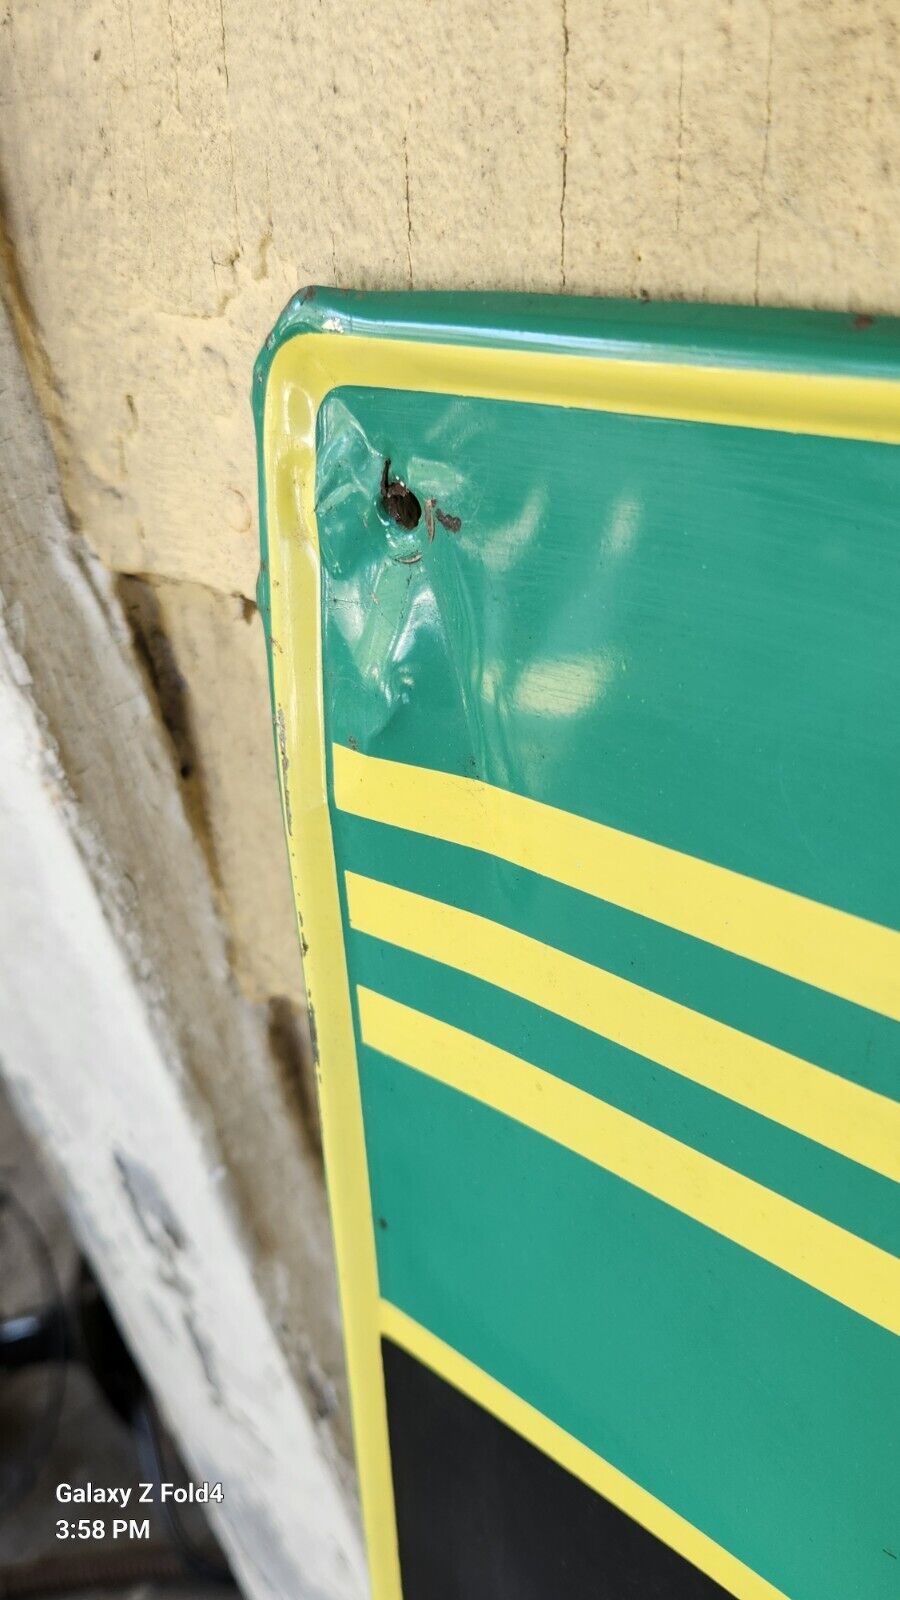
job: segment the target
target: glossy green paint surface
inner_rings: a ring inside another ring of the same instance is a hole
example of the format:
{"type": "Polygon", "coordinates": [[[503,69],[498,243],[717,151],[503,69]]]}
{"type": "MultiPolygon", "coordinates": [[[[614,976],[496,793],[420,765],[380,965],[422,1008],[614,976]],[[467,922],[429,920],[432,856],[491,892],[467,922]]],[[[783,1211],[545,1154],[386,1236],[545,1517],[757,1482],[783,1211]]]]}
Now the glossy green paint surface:
{"type": "Polygon", "coordinates": [[[328,332],[446,344],[575,353],[639,360],[668,360],[705,365],[895,377],[900,373],[899,319],[791,310],[530,294],[343,291],[312,286],[295,294],[285,307],[259,355],[254,372],[254,407],[259,421],[262,393],[273,356],[285,341],[308,332],[328,332]]]}
{"type": "Polygon", "coordinates": [[[344,291],[310,286],[290,297],[254,365],[251,401],[257,440],[261,559],[257,596],[266,631],[271,678],[267,510],[262,438],[267,381],[273,359],[284,342],[311,332],[360,333],[381,338],[585,354],[639,360],[692,362],[703,366],[754,367],[889,378],[900,378],[900,319],[764,308],[676,304],[569,296],[450,293],[412,293],[344,291]]]}
{"type": "MultiPolygon", "coordinates": [[[[326,743],[484,780],[892,927],[900,927],[900,757],[895,722],[900,689],[900,450],[885,445],[451,397],[342,387],[319,411],[316,498],[321,553],[326,743]],[[417,494],[462,520],[459,531],[401,530],[386,518],[379,492],[385,458],[417,494]]],[[[900,1358],[892,1335],[679,1213],[535,1134],[370,1051],[357,1039],[382,1294],[797,1600],[877,1600],[896,1594],[900,1537],[900,1358]]],[[[502,922],[887,1096],[897,1098],[899,1028],[887,1019],[662,926],[487,856],[344,815],[331,806],[337,864],[502,922]]],[[[898,1188],[882,1177],[655,1064],[503,991],[350,930],[343,902],[349,976],[521,1056],[888,1251],[900,1248],[898,1188]]],[[[897,324],[858,329],[849,318],[528,298],[327,296],[289,306],[273,343],[336,319],[346,331],[679,361],[891,376],[900,371],[897,324]]]]}
{"type": "Polygon", "coordinates": [[[896,1341],[887,1333],[540,1136],[367,1051],[361,1064],[373,1184],[383,1293],[723,1544],[795,1600],[896,1595],[896,1563],[885,1552],[897,1534],[898,1474],[884,1467],[895,1460],[898,1423],[896,1341]]]}
{"type": "Polygon", "coordinates": [[[900,872],[889,856],[900,804],[900,765],[884,719],[900,688],[900,541],[897,528],[900,452],[889,446],[495,402],[343,390],[321,409],[318,489],[328,642],[330,738],[384,756],[469,774],[885,924],[900,925],[900,872]],[[380,511],[378,485],[385,456],[401,478],[463,520],[459,535],[397,529],[380,511]]]}
{"type": "MultiPolygon", "coordinates": [[[[900,924],[897,836],[900,764],[888,713],[900,693],[898,453],[886,446],[467,400],[342,389],[320,413],[317,497],[325,583],[326,717],[329,739],[398,760],[472,775],[894,926],[900,924]],[[460,533],[397,530],[378,506],[384,457],[408,483],[463,519],[460,533]]],[[[383,1293],[798,1600],[894,1594],[900,1480],[897,1346],[891,1335],[575,1156],[361,1048],[364,1105],[383,1293]]],[[[492,917],[887,1094],[896,1093],[898,1028],[885,1019],[658,925],[482,855],[334,813],[338,864],[492,917]]],[[[900,1245],[898,1193],[891,1182],[629,1052],[487,985],[359,935],[347,934],[351,977],[510,1049],[888,1250],[900,1245]]]]}

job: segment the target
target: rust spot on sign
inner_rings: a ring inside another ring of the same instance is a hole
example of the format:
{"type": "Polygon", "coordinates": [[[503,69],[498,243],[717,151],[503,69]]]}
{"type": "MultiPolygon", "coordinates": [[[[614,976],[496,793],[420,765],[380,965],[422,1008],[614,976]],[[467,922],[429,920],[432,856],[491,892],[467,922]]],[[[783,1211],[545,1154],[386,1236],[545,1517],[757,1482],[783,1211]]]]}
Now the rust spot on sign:
{"type": "Polygon", "coordinates": [[[402,479],[398,478],[391,479],[390,474],[391,461],[388,457],[384,462],[380,490],[382,503],[389,517],[402,529],[410,531],[418,525],[422,514],[422,507],[417,497],[402,479]]]}
{"type": "Polygon", "coordinates": [[[435,519],[447,530],[457,534],[462,528],[462,519],[457,516],[444,512],[437,503],[435,498],[431,497],[425,502],[424,511],[429,542],[433,542],[435,535],[435,519]]]}

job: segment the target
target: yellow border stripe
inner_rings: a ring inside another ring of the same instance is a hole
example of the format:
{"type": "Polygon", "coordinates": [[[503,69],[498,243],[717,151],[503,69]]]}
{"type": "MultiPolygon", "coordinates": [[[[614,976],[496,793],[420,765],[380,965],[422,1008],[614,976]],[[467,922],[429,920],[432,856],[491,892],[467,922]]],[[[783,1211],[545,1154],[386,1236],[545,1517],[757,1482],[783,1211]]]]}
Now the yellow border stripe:
{"type": "Polygon", "coordinates": [[[893,1333],[900,1333],[900,1262],[895,1257],[684,1144],[541,1069],[470,1034],[361,986],[357,990],[363,1039],[370,1047],[514,1120],[606,1170],[893,1333]]]}
{"type": "Polygon", "coordinates": [[[337,807],[357,816],[488,853],[900,1021],[900,933],[691,856],[471,778],[403,764],[332,745],[334,786],[337,807]]]}
{"type": "Polygon", "coordinates": [[[622,359],[521,349],[440,344],[335,332],[306,334],[292,342],[301,347],[292,358],[302,370],[305,401],[315,410],[330,389],[348,384],[385,389],[461,395],[708,423],[895,443],[900,442],[900,408],[897,381],[889,379],[622,359]]]}
{"type": "Polygon", "coordinates": [[[381,1328],[383,1334],[597,1493],[601,1495],[740,1600],[787,1600],[786,1596],[670,1508],[390,1302],[381,1301],[381,1328]]]}
{"type": "Polygon", "coordinates": [[[379,1327],[379,1285],[343,926],[326,783],[326,755],[321,691],[320,575],[314,502],[314,418],[300,382],[288,379],[297,351],[285,346],[270,374],[265,417],[265,466],[271,593],[272,665],[279,778],[295,902],[302,932],[303,962],[310,1013],[315,1013],[318,1048],[317,1076],[328,1191],[337,1262],[346,1359],[368,1569],[374,1600],[402,1600],[402,1593],[379,1327]]]}
{"type": "Polygon", "coordinates": [[[600,1035],[893,1180],[900,1181],[900,1104],[562,951],[474,913],[349,872],[345,875],[351,924],[355,929],[488,982],[600,1035]]]}

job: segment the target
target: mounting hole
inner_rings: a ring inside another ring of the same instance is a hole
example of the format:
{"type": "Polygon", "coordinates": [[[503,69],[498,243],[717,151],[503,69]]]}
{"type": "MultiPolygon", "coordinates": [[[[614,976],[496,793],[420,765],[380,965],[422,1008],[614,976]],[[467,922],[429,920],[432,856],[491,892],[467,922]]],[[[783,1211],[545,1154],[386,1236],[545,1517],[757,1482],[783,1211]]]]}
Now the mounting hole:
{"type": "Polygon", "coordinates": [[[384,461],[381,483],[381,499],[384,509],[397,526],[405,530],[412,530],[418,525],[422,514],[422,507],[417,497],[401,478],[390,478],[390,457],[384,461]]]}

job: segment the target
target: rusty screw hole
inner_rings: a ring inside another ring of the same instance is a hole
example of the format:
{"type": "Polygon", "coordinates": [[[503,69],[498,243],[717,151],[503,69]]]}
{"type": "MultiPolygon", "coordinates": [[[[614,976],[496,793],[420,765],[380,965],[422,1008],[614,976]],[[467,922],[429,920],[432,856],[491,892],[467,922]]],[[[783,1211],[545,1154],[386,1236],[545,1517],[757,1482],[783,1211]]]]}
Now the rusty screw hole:
{"type": "Polygon", "coordinates": [[[386,512],[397,525],[406,530],[413,530],[418,524],[422,514],[421,504],[416,496],[400,478],[390,479],[390,457],[384,463],[381,484],[381,499],[386,512]]]}

